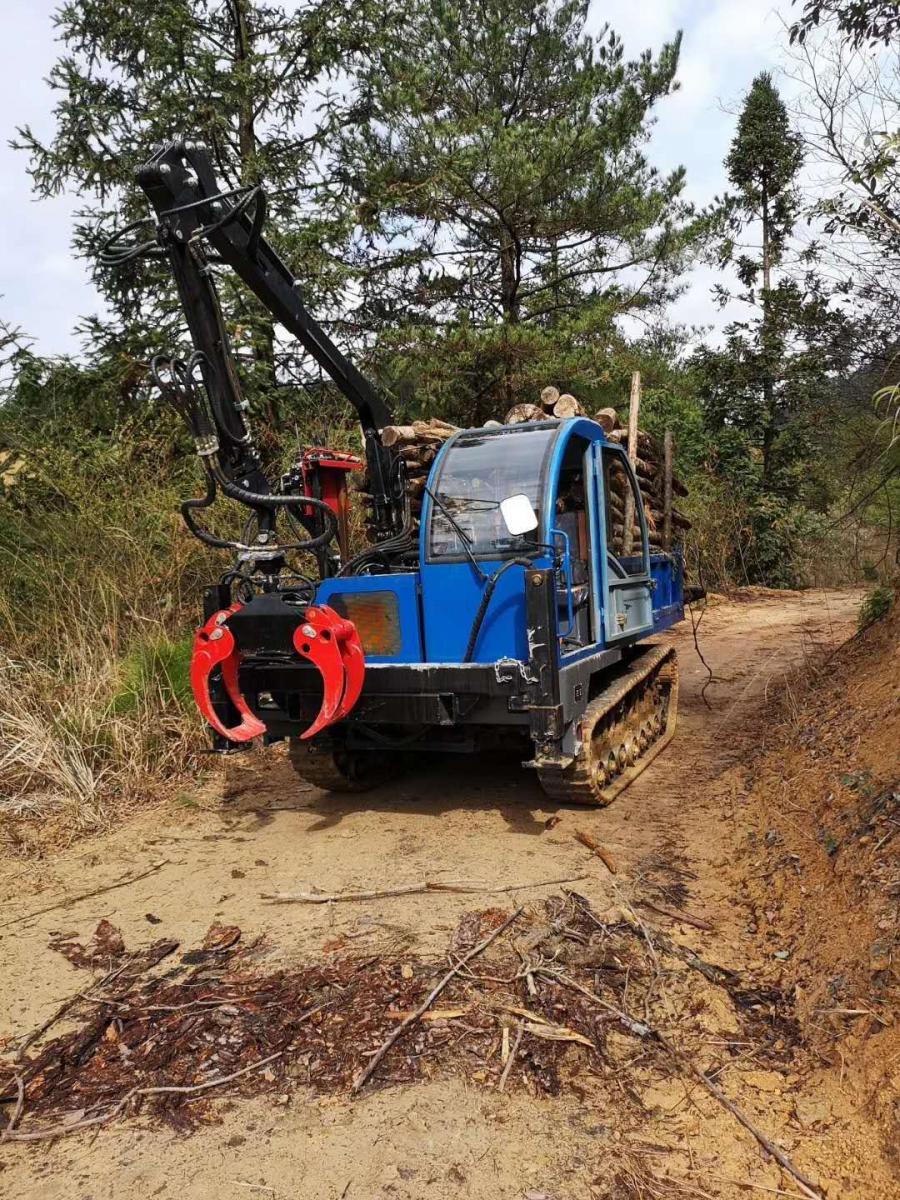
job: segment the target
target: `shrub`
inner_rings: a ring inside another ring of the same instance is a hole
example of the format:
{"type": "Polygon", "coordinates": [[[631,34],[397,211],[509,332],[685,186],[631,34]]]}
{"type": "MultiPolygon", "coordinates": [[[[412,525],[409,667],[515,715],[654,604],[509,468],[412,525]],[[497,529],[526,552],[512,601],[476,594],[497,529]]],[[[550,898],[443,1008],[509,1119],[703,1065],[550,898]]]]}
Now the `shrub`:
{"type": "Polygon", "coordinates": [[[893,587],[880,585],[871,590],[866,596],[861,604],[858,621],[858,628],[862,630],[887,616],[891,611],[895,596],[893,587]]]}

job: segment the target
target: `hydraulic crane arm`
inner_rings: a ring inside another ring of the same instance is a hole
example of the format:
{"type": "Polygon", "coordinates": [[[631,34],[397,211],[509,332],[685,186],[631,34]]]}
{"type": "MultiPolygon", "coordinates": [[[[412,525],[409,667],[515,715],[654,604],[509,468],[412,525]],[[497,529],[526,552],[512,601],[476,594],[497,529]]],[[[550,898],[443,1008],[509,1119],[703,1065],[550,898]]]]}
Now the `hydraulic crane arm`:
{"type": "Polygon", "coordinates": [[[362,426],[371,488],[375,502],[375,521],[387,538],[398,531],[402,513],[391,478],[391,457],[382,445],[380,431],[393,420],[384,399],[337,347],[303,305],[297,281],[263,235],[266,207],[265,192],[258,186],[224,194],[219,188],[207,150],[194,142],[175,142],[160,148],[138,174],[138,181],[152,203],[157,217],[157,239],[170,262],[217,428],[220,453],[232,477],[256,475],[255,488],[260,491],[259,465],[245,416],[246,404],[242,397],[211,269],[207,246],[242,279],[269,313],[293,334],[355,408],[362,426]]]}

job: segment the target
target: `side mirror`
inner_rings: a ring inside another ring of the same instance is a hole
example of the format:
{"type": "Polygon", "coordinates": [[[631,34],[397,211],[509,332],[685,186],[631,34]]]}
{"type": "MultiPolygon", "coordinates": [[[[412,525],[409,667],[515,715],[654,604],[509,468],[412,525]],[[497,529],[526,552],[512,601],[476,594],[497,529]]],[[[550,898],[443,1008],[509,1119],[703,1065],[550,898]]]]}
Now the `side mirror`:
{"type": "Polygon", "coordinates": [[[516,494],[506,498],[500,502],[500,511],[507,529],[511,536],[518,536],[531,532],[538,527],[539,521],[529,498],[524,494],[516,494]]]}

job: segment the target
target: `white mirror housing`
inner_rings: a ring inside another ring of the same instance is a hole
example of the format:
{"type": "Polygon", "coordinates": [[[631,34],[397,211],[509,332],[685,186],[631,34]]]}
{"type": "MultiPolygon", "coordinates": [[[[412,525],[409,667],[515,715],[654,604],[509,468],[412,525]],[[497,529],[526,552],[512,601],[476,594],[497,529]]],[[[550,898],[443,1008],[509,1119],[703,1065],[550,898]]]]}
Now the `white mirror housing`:
{"type": "Polygon", "coordinates": [[[516,494],[506,498],[500,502],[500,511],[507,529],[512,536],[518,536],[531,532],[537,528],[539,523],[537,515],[528,496],[524,494],[516,494]]]}

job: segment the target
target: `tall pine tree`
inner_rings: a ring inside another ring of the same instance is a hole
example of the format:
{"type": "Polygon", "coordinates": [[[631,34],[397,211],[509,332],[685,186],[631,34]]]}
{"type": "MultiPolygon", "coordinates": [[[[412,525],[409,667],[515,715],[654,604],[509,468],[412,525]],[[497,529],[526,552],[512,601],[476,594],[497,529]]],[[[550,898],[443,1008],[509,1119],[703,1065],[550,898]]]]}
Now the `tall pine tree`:
{"type": "Polygon", "coordinates": [[[761,308],[759,365],[763,395],[762,426],[763,477],[766,484],[771,481],[773,448],[778,420],[776,382],[783,345],[774,310],[777,300],[773,295],[773,271],[778,267],[797,216],[797,176],[803,161],[799,138],[791,129],[786,109],[768,73],[763,72],[754,80],[739,117],[737,132],[726,161],[729,180],[737,190],[732,212],[739,230],[744,230],[750,222],[758,221],[762,237],[758,256],[739,255],[736,260],[737,274],[754,299],[753,290],[759,282],[758,302],[761,308]]]}
{"type": "MultiPolygon", "coordinates": [[[[714,469],[728,481],[749,520],[740,537],[744,577],[775,586],[795,584],[798,547],[809,530],[810,508],[826,509],[834,484],[820,479],[815,469],[818,448],[827,444],[840,375],[854,362],[853,322],[833,301],[832,293],[817,273],[813,252],[799,253],[792,240],[799,214],[797,178],[803,162],[801,146],[770,76],[764,73],[755,79],[745,100],[725,166],[735,191],[723,204],[728,232],[721,249],[722,265],[732,265],[743,288],[737,298],[748,304],[752,316],[727,326],[724,347],[702,350],[696,362],[715,459],[714,469]]],[[[731,297],[724,287],[717,289],[722,299],[731,297]]]]}
{"type": "Polygon", "coordinates": [[[386,331],[395,369],[466,419],[483,418],[551,380],[583,389],[601,378],[621,315],[652,312],[671,296],[700,228],[682,197],[683,171],[662,175],[647,161],[646,148],[655,105],[675,88],[680,39],[677,35],[655,59],[648,50],[630,61],[619,38],[606,28],[595,38],[585,32],[589,0],[485,0],[475,9],[445,0],[411,0],[403,37],[384,48],[361,86],[372,120],[348,131],[342,153],[345,186],[356,195],[361,220],[356,252],[364,264],[358,320],[366,327],[386,331]]]}

